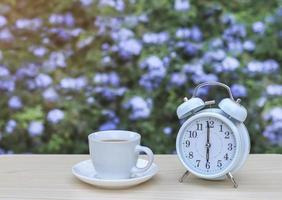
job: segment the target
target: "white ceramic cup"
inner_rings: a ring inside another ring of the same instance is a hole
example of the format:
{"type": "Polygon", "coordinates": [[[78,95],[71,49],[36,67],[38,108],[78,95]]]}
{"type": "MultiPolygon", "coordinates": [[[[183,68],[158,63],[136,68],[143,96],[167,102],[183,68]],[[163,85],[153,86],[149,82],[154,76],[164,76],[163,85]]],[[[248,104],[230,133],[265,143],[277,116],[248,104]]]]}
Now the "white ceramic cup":
{"type": "Polygon", "coordinates": [[[121,130],[110,130],[108,131],[101,131],[92,133],[88,136],[89,144],[89,150],[93,165],[97,173],[97,178],[108,179],[124,179],[128,178],[133,177],[138,173],[144,172],[148,170],[152,164],[154,158],[153,153],[148,147],[140,146],[141,137],[138,133],[129,131],[121,130]],[[136,166],[138,157],[140,152],[144,152],[148,158],[148,162],[146,166],[142,168],[139,168],[136,166]]]}

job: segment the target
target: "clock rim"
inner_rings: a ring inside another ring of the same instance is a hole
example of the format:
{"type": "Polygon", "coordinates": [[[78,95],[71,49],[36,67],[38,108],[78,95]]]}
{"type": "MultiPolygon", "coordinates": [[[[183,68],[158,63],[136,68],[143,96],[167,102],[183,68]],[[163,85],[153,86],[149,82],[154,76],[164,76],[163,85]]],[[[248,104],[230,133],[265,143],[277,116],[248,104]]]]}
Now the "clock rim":
{"type": "Polygon", "coordinates": [[[187,119],[182,125],[178,132],[176,142],[176,149],[178,157],[179,158],[181,162],[188,171],[197,176],[206,179],[215,179],[224,176],[229,172],[233,171],[237,164],[240,160],[241,152],[241,148],[242,142],[237,128],[233,122],[225,116],[224,115],[220,113],[221,109],[215,109],[211,108],[213,109],[205,109],[200,112],[195,114],[187,119]],[[182,153],[180,153],[180,149],[181,145],[180,139],[184,132],[185,127],[191,122],[196,119],[200,118],[202,117],[214,117],[224,122],[232,130],[236,141],[236,143],[237,149],[236,147],[234,158],[228,166],[222,171],[218,173],[209,175],[203,174],[197,172],[191,168],[189,166],[184,160],[182,153]],[[216,110],[219,112],[214,112],[216,110]]]}

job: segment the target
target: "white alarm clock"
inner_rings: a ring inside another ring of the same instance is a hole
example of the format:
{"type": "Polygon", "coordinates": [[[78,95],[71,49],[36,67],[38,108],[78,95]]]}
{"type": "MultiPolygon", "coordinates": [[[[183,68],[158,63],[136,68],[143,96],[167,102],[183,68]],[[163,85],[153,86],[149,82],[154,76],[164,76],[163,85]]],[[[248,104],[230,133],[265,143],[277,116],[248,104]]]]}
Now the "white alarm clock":
{"type": "Polygon", "coordinates": [[[247,116],[247,111],[240,103],[240,99],[234,100],[233,96],[230,89],[227,85],[217,82],[206,82],[197,86],[194,91],[193,95],[191,99],[184,98],[184,102],[177,109],[177,115],[179,119],[187,119],[182,125],[177,135],[176,146],[177,154],[180,160],[187,170],[180,179],[180,183],[189,174],[189,172],[201,178],[213,180],[220,180],[226,177],[230,178],[234,185],[234,188],[238,186],[232,174],[238,170],[245,162],[250,151],[250,140],[248,132],[244,124],[243,123],[247,116]],[[229,98],[225,98],[218,103],[218,108],[210,108],[216,102],[213,100],[204,102],[201,98],[197,97],[197,92],[199,88],[211,85],[221,86],[227,89],[229,93],[229,98]]]}

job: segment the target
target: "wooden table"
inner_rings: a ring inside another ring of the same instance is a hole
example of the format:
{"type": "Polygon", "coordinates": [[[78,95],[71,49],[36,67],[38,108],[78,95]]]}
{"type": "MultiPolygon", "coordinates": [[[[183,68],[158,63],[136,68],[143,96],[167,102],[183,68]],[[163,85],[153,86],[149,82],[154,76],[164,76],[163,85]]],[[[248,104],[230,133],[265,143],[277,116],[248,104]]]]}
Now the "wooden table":
{"type": "Polygon", "coordinates": [[[169,200],[176,199],[190,200],[195,199],[220,199],[224,200],[235,199],[239,200],[246,199],[254,200],[265,199],[277,200],[282,198],[282,155],[251,155],[245,165],[235,176],[239,186],[235,190],[229,180],[221,181],[208,181],[199,179],[193,176],[190,176],[182,183],[177,182],[179,177],[184,171],[184,169],[175,155],[155,155],[155,161],[160,169],[159,173],[149,181],[138,186],[127,189],[119,190],[109,190],[96,188],[79,181],[71,173],[71,167],[78,162],[90,157],[86,155],[5,155],[0,157],[0,199],[10,200],[11,199],[19,199],[23,200],[42,199],[46,200],[51,199],[61,200],[77,199],[81,200],[90,199],[117,199],[125,200],[130,199],[165,199],[169,200]]]}

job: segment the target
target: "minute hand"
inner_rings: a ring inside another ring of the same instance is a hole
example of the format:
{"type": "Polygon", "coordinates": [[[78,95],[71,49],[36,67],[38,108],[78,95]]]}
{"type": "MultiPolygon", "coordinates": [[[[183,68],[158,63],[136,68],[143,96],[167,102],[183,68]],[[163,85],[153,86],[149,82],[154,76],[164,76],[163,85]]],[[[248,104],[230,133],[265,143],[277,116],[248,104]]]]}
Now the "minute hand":
{"type": "Polygon", "coordinates": [[[208,163],[209,160],[209,156],[210,142],[210,132],[209,121],[207,124],[207,134],[206,149],[206,159],[208,163]]]}

